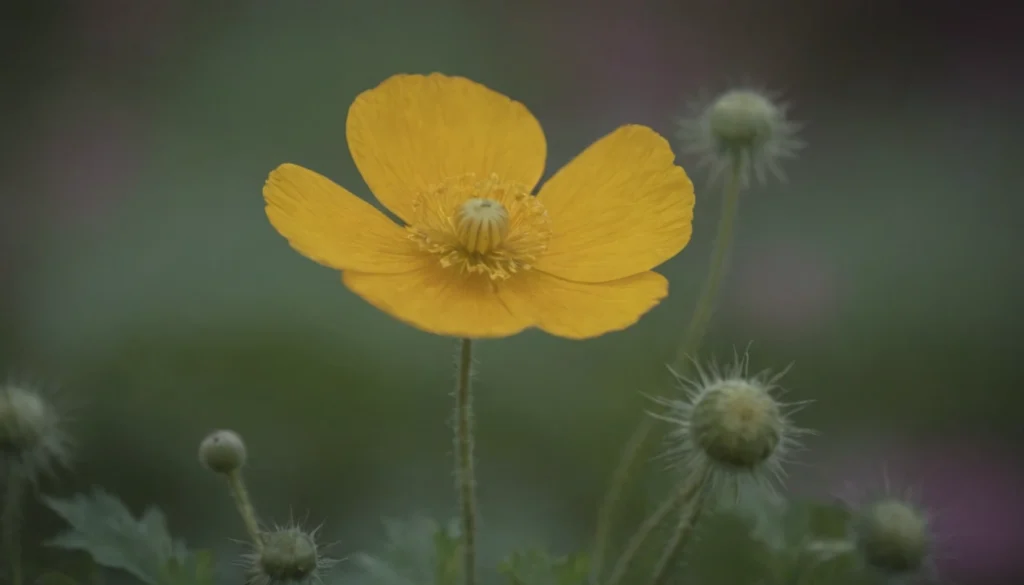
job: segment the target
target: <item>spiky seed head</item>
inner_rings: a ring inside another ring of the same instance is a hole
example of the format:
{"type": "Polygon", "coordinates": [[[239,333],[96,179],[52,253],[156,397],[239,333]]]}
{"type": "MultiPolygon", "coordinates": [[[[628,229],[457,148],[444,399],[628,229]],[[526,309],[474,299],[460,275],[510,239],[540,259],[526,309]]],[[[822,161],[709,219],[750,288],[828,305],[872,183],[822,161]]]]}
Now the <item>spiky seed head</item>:
{"type": "Polygon", "coordinates": [[[5,384],[0,386],[0,459],[15,466],[30,479],[34,481],[39,475],[68,464],[70,448],[70,438],[64,430],[61,417],[51,402],[39,392],[19,385],[5,384]]]}
{"type": "Polygon", "coordinates": [[[903,575],[917,572],[924,566],[928,558],[931,540],[927,516],[914,505],[900,499],[888,497],[872,503],[857,511],[854,523],[854,541],[865,565],[884,574],[893,575],[903,575]]]}
{"type": "Polygon", "coordinates": [[[801,126],[787,119],[788,105],[779,102],[766,93],[749,89],[733,89],[718,96],[711,101],[694,106],[690,116],[680,121],[679,137],[683,140],[685,150],[701,156],[701,164],[711,168],[712,178],[716,178],[729,169],[736,169],[743,184],[749,182],[749,175],[754,174],[760,182],[765,182],[769,172],[780,180],[785,178],[779,163],[779,159],[793,157],[805,144],[795,136],[801,126]]]}
{"type": "Polygon", "coordinates": [[[312,575],[316,571],[318,558],[316,545],[311,536],[296,528],[290,528],[266,534],[264,538],[264,550],[260,557],[260,569],[274,581],[301,581],[312,575]]]}
{"type": "Polygon", "coordinates": [[[245,556],[249,585],[298,584],[320,582],[322,574],[337,562],[321,555],[316,539],[316,530],[306,531],[297,526],[277,527],[262,534],[262,548],[245,556]]]}
{"type": "Polygon", "coordinates": [[[760,384],[744,379],[727,379],[707,387],[694,405],[691,415],[694,441],[710,458],[719,463],[741,469],[753,469],[763,464],[776,450],[781,442],[784,424],[781,410],[775,400],[760,384]]]}
{"type": "Polygon", "coordinates": [[[0,450],[9,453],[19,453],[38,444],[45,431],[49,416],[48,409],[43,401],[37,394],[24,391],[18,388],[9,388],[0,399],[0,450]]]}
{"type": "Polygon", "coordinates": [[[780,481],[784,473],[783,465],[794,449],[800,446],[799,438],[810,432],[792,425],[791,414],[802,405],[781,402],[775,395],[779,389],[778,382],[782,375],[765,372],[752,376],[748,372],[749,357],[745,354],[725,369],[713,364],[707,368],[695,364],[698,375],[696,380],[678,377],[685,395],[682,399],[654,398],[664,411],[652,415],[669,423],[671,428],[666,437],[667,447],[663,454],[690,473],[710,472],[713,486],[720,492],[739,494],[739,488],[751,487],[773,494],[775,482],[780,481]]]}
{"type": "Polygon", "coordinates": [[[214,472],[224,474],[230,474],[240,469],[245,465],[247,458],[247,451],[243,438],[237,433],[230,430],[219,430],[211,433],[202,440],[199,447],[199,459],[202,465],[214,472]]]}

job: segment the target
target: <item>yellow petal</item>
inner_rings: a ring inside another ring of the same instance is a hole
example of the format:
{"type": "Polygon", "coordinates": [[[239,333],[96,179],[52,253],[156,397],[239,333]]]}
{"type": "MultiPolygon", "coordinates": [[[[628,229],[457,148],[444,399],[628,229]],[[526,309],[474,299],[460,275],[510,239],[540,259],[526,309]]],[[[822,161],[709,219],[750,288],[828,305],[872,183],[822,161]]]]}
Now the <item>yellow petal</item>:
{"type": "Polygon", "coordinates": [[[549,213],[553,233],[548,249],[535,265],[537,269],[566,279],[584,282],[602,282],[621,278],[650,270],[677,254],[688,242],[691,235],[694,200],[693,186],[685,171],[674,163],[674,155],[667,141],[649,128],[642,126],[624,126],[597,141],[552,177],[542,188],[538,196],[549,213]]]}
{"type": "Polygon", "coordinates": [[[513,313],[497,295],[493,281],[481,274],[461,274],[454,269],[441,267],[436,257],[423,257],[416,270],[397,274],[372,274],[349,271],[343,272],[343,281],[347,287],[375,307],[407,324],[429,333],[457,337],[480,338],[496,338],[510,336],[523,330],[531,324],[529,313],[513,313]]]}
{"type": "Polygon", "coordinates": [[[566,280],[534,270],[519,274],[502,285],[501,296],[513,313],[530,313],[536,326],[553,335],[574,339],[585,339],[624,329],[634,324],[667,295],[668,283],[664,277],[654,272],[647,272],[605,283],[583,283],[566,280]]]}
{"type": "Polygon", "coordinates": [[[263,189],[267,215],[272,225],[301,254],[321,264],[340,270],[357,270],[381,273],[409,271],[418,258],[418,248],[407,238],[404,230],[372,206],[325,177],[302,167],[287,162],[271,172],[263,189]]]}
{"type": "Polygon", "coordinates": [[[531,191],[542,175],[546,156],[546,141],[541,127],[526,107],[480,84],[461,77],[450,77],[435,73],[430,75],[396,75],[358,96],[349,109],[346,128],[349,148],[355,163],[369,187],[380,202],[407,223],[411,221],[413,203],[418,195],[444,180],[471,173],[485,178],[495,172],[503,182],[518,182],[531,191]]]}

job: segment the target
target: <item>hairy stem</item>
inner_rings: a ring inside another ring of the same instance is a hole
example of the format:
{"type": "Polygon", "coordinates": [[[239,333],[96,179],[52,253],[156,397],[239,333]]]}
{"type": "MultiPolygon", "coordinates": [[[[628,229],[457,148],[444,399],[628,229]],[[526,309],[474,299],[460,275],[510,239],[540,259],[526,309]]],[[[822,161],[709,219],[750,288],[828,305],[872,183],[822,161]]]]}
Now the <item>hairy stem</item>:
{"type": "Polygon", "coordinates": [[[637,554],[646,540],[654,530],[672,511],[681,506],[689,507],[695,498],[699,498],[707,474],[702,472],[690,476],[680,484],[678,488],[649,516],[644,520],[627,543],[625,548],[614,565],[612,572],[605,585],[616,585],[624,578],[637,554]]]}
{"type": "Polygon", "coordinates": [[[856,550],[856,545],[848,539],[818,539],[807,542],[797,552],[793,561],[795,565],[783,582],[789,585],[802,585],[810,576],[813,570],[821,563],[842,555],[848,554],[856,550]]]}
{"type": "Polygon", "coordinates": [[[708,273],[689,324],[680,343],[673,366],[678,373],[682,373],[699,348],[707,331],[721,286],[728,269],[728,261],[734,234],[734,230],[742,184],[742,166],[737,162],[733,167],[725,184],[722,196],[722,204],[708,273]]]}
{"type": "Polygon", "coordinates": [[[255,510],[251,502],[241,470],[237,469],[227,474],[229,487],[237,508],[256,551],[261,552],[264,545],[262,533],[259,527],[255,510]]]}
{"type": "Polygon", "coordinates": [[[460,344],[458,374],[455,395],[455,439],[457,488],[459,493],[462,531],[465,549],[463,557],[464,563],[465,585],[476,585],[476,568],[477,510],[475,474],[473,456],[474,440],[472,424],[472,395],[471,391],[472,341],[468,339],[462,339],[460,344]]]}
{"type": "Polygon", "coordinates": [[[669,573],[669,569],[682,552],[686,545],[703,508],[706,491],[704,487],[709,477],[709,469],[705,469],[697,473],[700,477],[696,485],[696,489],[680,511],[679,519],[656,564],[650,580],[650,585],[663,585],[669,573]]]}
{"type": "Polygon", "coordinates": [[[24,495],[28,480],[17,466],[14,466],[9,474],[5,494],[3,509],[0,513],[0,525],[2,525],[3,539],[3,547],[6,553],[11,579],[11,585],[22,585],[23,581],[21,558],[21,542],[20,537],[22,508],[24,495]]]}
{"type": "MultiPolygon", "coordinates": [[[[728,267],[728,257],[732,242],[742,183],[742,166],[737,162],[731,170],[730,176],[724,188],[722,207],[710,263],[709,271],[673,364],[673,371],[680,375],[684,375],[690,359],[697,352],[713,313],[714,303],[728,267]]],[[[599,510],[593,559],[589,580],[590,585],[596,585],[599,580],[613,519],[613,512],[629,478],[630,471],[646,440],[654,427],[654,420],[649,417],[644,417],[623,449],[609,488],[599,510]]]]}

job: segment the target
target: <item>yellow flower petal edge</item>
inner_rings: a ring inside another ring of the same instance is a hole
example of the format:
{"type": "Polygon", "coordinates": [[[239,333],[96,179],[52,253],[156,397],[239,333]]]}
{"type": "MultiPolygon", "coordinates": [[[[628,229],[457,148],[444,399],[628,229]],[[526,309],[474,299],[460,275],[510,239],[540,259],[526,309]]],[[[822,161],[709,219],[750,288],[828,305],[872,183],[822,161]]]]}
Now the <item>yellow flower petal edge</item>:
{"type": "Polygon", "coordinates": [[[470,338],[499,338],[515,335],[533,324],[528,312],[513,312],[495,292],[493,281],[481,275],[466,275],[460,279],[453,278],[452,273],[428,256],[415,270],[399,274],[373,274],[351,271],[343,272],[343,282],[351,290],[375,307],[409,325],[433,334],[470,338]]]}
{"type": "Polygon", "coordinates": [[[524,105],[471,80],[436,73],[428,75],[396,75],[359,95],[349,109],[346,127],[349,148],[355,163],[367,185],[382,204],[408,224],[412,221],[414,198],[446,181],[470,173],[483,177],[495,173],[505,181],[519,184],[528,191],[533,189],[543,173],[546,155],[546,140],[540,125],[524,105]]]}
{"type": "Polygon", "coordinates": [[[535,271],[508,283],[500,289],[500,297],[513,313],[529,313],[535,326],[553,335],[573,339],[593,338],[610,332],[623,330],[637,323],[639,319],[668,295],[668,281],[661,275],[651,271],[604,283],[579,283],[535,271]]]}
{"type": "Polygon", "coordinates": [[[415,268],[421,256],[417,247],[407,238],[404,230],[371,205],[323,176],[295,164],[286,163],[271,172],[265,184],[263,191],[268,219],[278,232],[288,240],[292,247],[305,256],[323,265],[340,270],[358,270],[377,273],[406,272],[415,268]]]}
{"type": "Polygon", "coordinates": [[[479,275],[468,275],[464,280],[454,281],[446,270],[433,262],[425,262],[416,270],[398,274],[371,274],[349,271],[344,272],[343,281],[347,287],[375,307],[409,325],[434,334],[480,339],[510,336],[530,327],[537,327],[553,335],[573,339],[585,339],[628,328],[654,307],[667,295],[668,281],[653,271],[606,283],[579,283],[538,272],[525,273],[519,278],[497,283],[479,275]]]}
{"type": "Polygon", "coordinates": [[[566,279],[582,282],[601,282],[615,280],[647,271],[661,264],[681,251],[691,238],[694,201],[693,184],[683,169],[674,163],[674,155],[667,141],[649,127],[632,125],[619,128],[596,142],[555,174],[540,190],[538,199],[545,206],[551,220],[552,236],[545,254],[537,262],[535,268],[566,279]]]}

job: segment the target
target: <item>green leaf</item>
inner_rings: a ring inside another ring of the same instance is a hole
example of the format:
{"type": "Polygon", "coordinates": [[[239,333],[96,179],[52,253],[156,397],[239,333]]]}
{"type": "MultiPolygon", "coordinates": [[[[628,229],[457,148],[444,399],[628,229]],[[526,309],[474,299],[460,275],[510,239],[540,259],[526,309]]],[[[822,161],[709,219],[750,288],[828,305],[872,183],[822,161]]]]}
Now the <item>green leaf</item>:
{"type": "Polygon", "coordinates": [[[589,558],[582,554],[577,554],[553,558],[543,550],[534,549],[524,552],[515,552],[499,566],[499,572],[506,576],[508,585],[580,585],[586,581],[589,570],[589,558]]]}
{"type": "Polygon", "coordinates": [[[63,549],[84,551],[89,554],[97,565],[125,571],[149,585],[165,585],[168,566],[172,563],[185,564],[189,556],[184,544],[173,539],[168,530],[165,515],[154,506],[145,510],[138,520],[119,499],[97,487],[91,494],[77,494],[69,499],[43,498],[43,502],[70,524],[70,529],[50,540],[47,545],[63,549]]]}
{"type": "Polygon", "coordinates": [[[173,558],[163,567],[163,576],[161,583],[168,585],[214,585],[213,571],[214,567],[214,560],[212,552],[203,550],[191,553],[183,562],[173,558]]]}
{"type": "Polygon", "coordinates": [[[453,521],[445,528],[436,525],[433,538],[434,546],[436,572],[435,584],[454,585],[459,584],[462,573],[463,545],[457,523],[453,521]]]}
{"type": "Polygon", "coordinates": [[[838,538],[846,535],[848,523],[851,517],[851,510],[843,503],[838,501],[826,502],[806,501],[802,503],[807,525],[810,532],[818,537],[838,538]]]}
{"type": "Polygon", "coordinates": [[[355,557],[356,564],[363,571],[366,582],[372,585],[459,585],[462,578],[462,544],[457,527],[453,522],[444,528],[435,520],[423,517],[415,517],[409,520],[384,520],[388,541],[385,550],[381,555],[360,554],[355,557]]]}
{"type": "Polygon", "coordinates": [[[701,517],[686,547],[682,552],[675,566],[670,567],[670,582],[719,583],[757,583],[774,572],[775,556],[771,547],[755,538],[757,524],[759,519],[738,511],[719,508],[710,510],[701,517]]]}

